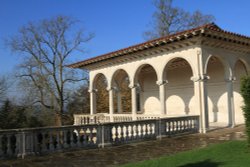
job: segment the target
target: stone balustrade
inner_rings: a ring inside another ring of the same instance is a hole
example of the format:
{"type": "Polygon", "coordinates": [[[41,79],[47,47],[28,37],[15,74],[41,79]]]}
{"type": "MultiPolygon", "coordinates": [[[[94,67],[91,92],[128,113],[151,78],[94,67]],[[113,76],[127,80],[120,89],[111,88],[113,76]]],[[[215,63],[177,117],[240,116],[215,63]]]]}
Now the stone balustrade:
{"type": "Polygon", "coordinates": [[[146,120],[129,121],[125,122],[104,123],[85,125],[77,125],[57,127],[32,128],[30,129],[22,129],[4,130],[0,131],[0,158],[11,157],[23,157],[27,155],[39,155],[64,150],[70,149],[93,148],[109,146],[122,144],[139,141],[153,139],[170,136],[188,133],[197,133],[199,129],[199,116],[184,116],[186,117],[168,118],[162,118],[146,120]]]}
{"type": "MultiPolygon", "coordinates": [[[[132,114],[114,114],[111,116],[110,114],[106,113],[100,113],[91,115],[87,114],[74,114],[74,125],[83,125],[101,123],[106,123],[110,122],[111,119],[112,121],[111,117],[113,117],[113,122],[125,122],[132,121],[133,119],[132,114]]],[[[168,116],[166,117],[166,115],[153,115],[137,114],[135,117],[137,118],[134,120],[142,120],[157,119],[162,118],[177,117],[175,116],[168,116]]]]}

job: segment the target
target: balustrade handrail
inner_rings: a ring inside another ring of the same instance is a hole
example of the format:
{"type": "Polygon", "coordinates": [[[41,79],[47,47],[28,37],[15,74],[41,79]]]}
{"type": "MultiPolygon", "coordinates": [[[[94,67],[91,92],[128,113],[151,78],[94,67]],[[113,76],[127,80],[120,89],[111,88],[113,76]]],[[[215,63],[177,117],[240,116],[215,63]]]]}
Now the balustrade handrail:
{"type": "Polygon", "coordinates": [[[58,126],[49,127],[29,128],[20,129],[0,130],[0,157],[8,157],[23,156],[30,154],[39,154],[72,148],[80,148],[103,147],[107,145],[114,145],[121,144],[143,140],[154,139],[169,136],[187,133],[197,133],[199,129],[199,116],[181,116],[183,117],[178,117],[137,120],[131,120],[124,122],[105,122],[96,124],[82,125],[70,125],[58,127],[58,126]]]}

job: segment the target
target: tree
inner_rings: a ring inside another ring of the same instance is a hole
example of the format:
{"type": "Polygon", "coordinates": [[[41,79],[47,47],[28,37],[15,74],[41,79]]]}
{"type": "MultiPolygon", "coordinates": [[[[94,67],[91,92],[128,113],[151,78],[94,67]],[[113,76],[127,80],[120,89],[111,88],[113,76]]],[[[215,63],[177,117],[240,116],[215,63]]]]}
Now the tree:
{"type": "Polygon", "coordinates": [[[211,15],[205,15],[200,12],[201,11],[196,11],[192,14],[179,8],[173,6],[173,0],[154,0],[154,5],[156,8],[156,10],[153,15],[152,29],[148,31],[145,32],[144,35],[146,39],[153,39],[168,35],[188,29],[189,29],[208,23],[212,22],[216,19],[211,15]]]}
{"type": "Polygon", "coordinates": [[[38,117],[38,116],[26,114],[31,111],[29,111],[29,107],[25,106],[20,106],[15,104],[8,99],[4,101],[2,106],[0,108],[0,129],[11,129],[32,127],[39,127],[43,126],[42,122],[38,117]]]}
{"type": "Polygon", "coordinates": [[[93,38],[93,34],[87,34],[82,29],[78,30],[77,24],[77,20],[66,16],[59,16],[49,19],[45,19],[38,22],[30,23],[20,29],[19,33],[8,40],[7,43],[14,52],[21,53],[25,58],[22,64],[20,64],[19,72],[18,76],[22,78],[21,85],[34,96],[31,103],[35,104],[39,103],[46,109],[53,111],[55,118],[55,123],[58,127],[62,125],[62,117],[64,113],[65,105],[68,101],[69,95],[72,90],[72,84],[79,81],[84,80],[86,76],[80,78],[75,70],[67,68],[70,56],[77,53],[83,53],[84,44],[93,38]]]}
{"type": "Polygon", "coordinates": [[[242,109],[243,109],[245,120],[246,129],[246,133],[248,138],[247,139],[248,143],[248,147],[250,147],[250,76],[246,76],[241,78],[241,86],[240,91],[242,96],[244,100],[244,105],[242,109]]]}
{"type": "Polygon", "coordinates": [[[7,89],[7,85],[6,78],[2,77],[1,79],[0,77],[0,102],[2,102],[6,94],[7,89]]]}
{"type": "Polygon", "coordinates": [[[72,126],[73,120],[73,114],[89,114],[90,112],[90,98],[88,90],[88,84],[85,84],[81,86],[71,95],[71,97],[67,106],[67,110],[70,118],[69,120],[64,120],[65,124],[71,124],[72,126]]]}

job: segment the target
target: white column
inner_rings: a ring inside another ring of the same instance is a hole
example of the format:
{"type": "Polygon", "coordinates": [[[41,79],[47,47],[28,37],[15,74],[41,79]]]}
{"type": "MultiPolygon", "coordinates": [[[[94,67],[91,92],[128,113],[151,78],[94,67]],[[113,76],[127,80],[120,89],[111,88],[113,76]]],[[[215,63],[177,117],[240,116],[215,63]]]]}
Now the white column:
{"type": "Polygon", "coordinates": [[[209,120],[208,105],[207,88],[207,83],[206,85],[207,80],[209,77],[204,75],[203,76],[197,77],[192,77],[192,79],[190,79],[194,81],[194,91],[195,99],[197,103],[197,106],[196,108],[199,112],[200,110],[200,133],[206,133],[206,132],[209,127],[209,120]]]}
{"type": "Polygon", "coordinates": [[[132,119],[135,120],[136,120],[137,105],[136,96],[136,86],[134,85],[129,87],[131,88],[131,96],[132,110],[132,119]]]}
{"type": "Polygon", "coordinates": [[[233,88],[233,83],[234,79],[235,78],[231,77],[227,80],[226,79],[227,88],[228,106],[228,125],[233,128],[235,125],[235,116],[234,103],[233,88]]]}
{"type": "Polygon", "coordinates": [[[110,121],[113,122],[114,121],[113,117],[114,111],[114,105],[113,96],[114,92],[113,88],[110,88],[108,89],[109,93],[109,109],[110,121]]]}
{"type": "Polygon", "coordinates": [[[118,113],[122,113],[123,112],[122,109],[122,102],[121,97],[121,93],[118,89],[117,96],[117,103],[118,113]]]}
{"type": "Polygon", "coordinates": [[[89,90],[90,96],[90,115],[92,115],[96,113],[96,91],[94,90],[89,90]]]}
{"type": "Polygon", "coordinates": [[[159,86],[159,94],[161,109],[161,115],[166,115],[166,103],[165,105],[166,91],[165,93],[166,85],[167,81],[161,80],[162,81],[157,81],[157,83],[159,86]]]}

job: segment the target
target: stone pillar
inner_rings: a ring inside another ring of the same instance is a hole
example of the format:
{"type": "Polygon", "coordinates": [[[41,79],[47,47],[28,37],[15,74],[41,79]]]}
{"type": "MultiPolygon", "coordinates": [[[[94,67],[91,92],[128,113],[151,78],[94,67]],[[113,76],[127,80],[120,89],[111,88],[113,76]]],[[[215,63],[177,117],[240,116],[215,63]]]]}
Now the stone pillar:
{"type": "Polygon", "coordinates": [[[235,80],[234,77],[230,77],[230,78],[226,80],[227,90],[227,95],[228,99],[227,97],[228,113],[228,125],[233,128],[235,125],[235,116],[234,103],[233,88],[233,81],[235,80]]]}
{"type": "Polygon", "coordinates": [[[117,106],[118,112],[120,115],[123,111],[122,110],[122,104],[121,93],[119,89],[117,92],[117,106]]]}
{"type": "Polygon", "coordinates": [[[90,96],[90,114],[92,115],[96,113],[96,90],[89,90],[90,96]]]}
{"type": "Polygon", "coordinates": [[[130,86],[131,90],[131,98],[132,112],[132,119],[135,120],[136,120],[137,105],[136,96],[136,91],[137,87],[135,85],[131,85],[133,86],[130,86]]]}
{"type": "Polygon", "coordinates": [[[161,80],[159,81],[157,81],[157,83],[159,86],[159,94],[161,109],[161,115],[166,115],[166,104],[165,102],[166,94],[165,90],[166,92],[165,88],[166,90],[166,85],[167,81],[161,80]]]}
{"type": "Polygon", "coordinates": [[[113,98],[114,93],[114,89],[112,88],[110,88],[108,89],[109,93],[109,109],[110,121],[113,122],[114,121],[113,117],[114,111],[114,100],[113,102],[114,96],[113,98]]]}
{"type": "Polygon", "coordinates": [[[209,78],[208,76],[204,75],[203,75],[199,77],[193,77],[190,79],[194,81],[194,91],[195,99],[197,103],[197,105],[196,109],[200,111],[200,127],[199,129],[200,133],[206,133],[206,132],[209,127],[209,121],[208,104],[207,89],[207,85],[206,83],[209,78]]]}

